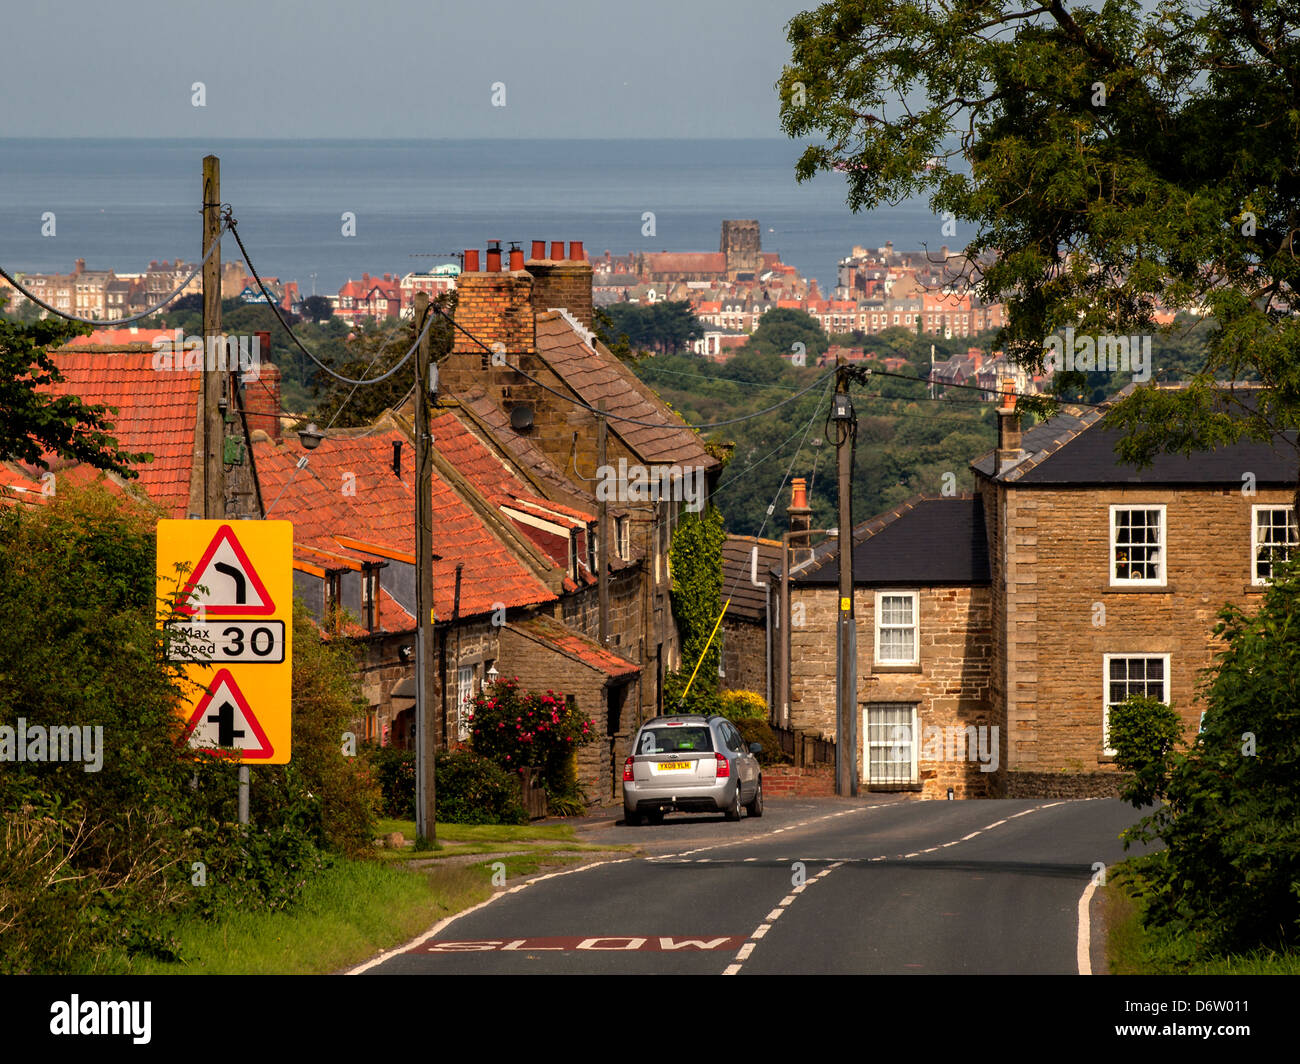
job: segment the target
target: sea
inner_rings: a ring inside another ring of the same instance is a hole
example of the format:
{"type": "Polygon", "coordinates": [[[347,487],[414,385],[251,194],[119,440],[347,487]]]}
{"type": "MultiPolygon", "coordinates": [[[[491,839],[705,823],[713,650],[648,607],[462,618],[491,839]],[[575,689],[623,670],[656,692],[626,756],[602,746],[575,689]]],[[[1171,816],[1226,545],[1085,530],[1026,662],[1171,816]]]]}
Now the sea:
{"type": "MultiPolygon", "coordinates": [[[[344,140],[32,139],[0,139],[0,263],[10,271],[70,273],[79,258],[90,268],[142,273],[152,261],[201,258],[201,158],[214,153],[221,161],[221,190],[259,274],[298,282],[303,294],[329,294],[363,273],[400,275],[454,261],[464,248],[486,248],[488,240],[516,241],[528,252],[530,240],[582,240],[590,257],[660,251],[717,251],[722,219],[758,219],[763,250],[776,252],[829,295],[836,282],[837,264],[855,245],[904,249],[958,245],[922,200],[856,214],[847,209],[844,175],[832,172],[799,184],[793,170],[802,145],[786,139],[652,140],[344,140]]],[[[222,242],[222,259],[235,262],[239,250],[228,236],[222,242]]]]}

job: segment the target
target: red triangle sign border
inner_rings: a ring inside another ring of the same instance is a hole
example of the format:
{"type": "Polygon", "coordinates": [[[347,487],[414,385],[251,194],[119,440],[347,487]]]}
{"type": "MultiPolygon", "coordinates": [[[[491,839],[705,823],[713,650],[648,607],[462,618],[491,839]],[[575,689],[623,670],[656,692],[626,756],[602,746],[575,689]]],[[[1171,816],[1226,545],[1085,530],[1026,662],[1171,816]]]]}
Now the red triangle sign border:
{"type": "Polygon", "coordinates": [[[234,605],[214,606],[204,606],[205,615],[217,617],[236,617],[273,615],[276,611],[272,599],[239,541],[232,526],[225,522],[216,532],[177,599],[176,611],[189,617],[197,615],[199,609],[190,602],[190,598],[223,539],[229,544],[241,565],[252,587],[262,602],[261,606],[234,605]]]}
{"type": "Polygon", "coordinates": [[[179,743],[182,747],[187,745],[203,714],[207,711],[217,690],[225,683],[230,694],[243,715],[259,745],[258,750],[230,748],[193,747],[196,752],[220,758],[238,753],[239,759],[262,760],[271,758],[274,754],[274,749],[229,669],[221,667],[213,678],[207,690],[187,722],[179,743]]]}

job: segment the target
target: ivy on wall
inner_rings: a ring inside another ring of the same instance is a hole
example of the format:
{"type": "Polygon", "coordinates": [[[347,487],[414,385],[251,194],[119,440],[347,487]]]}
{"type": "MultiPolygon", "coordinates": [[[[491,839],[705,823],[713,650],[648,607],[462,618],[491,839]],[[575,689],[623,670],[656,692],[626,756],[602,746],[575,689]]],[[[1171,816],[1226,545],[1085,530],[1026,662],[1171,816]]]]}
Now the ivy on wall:
{"type": "Polygon", "coordinates": [[[715,637],[701,663],[701,657],[722,607],[722,546],[726,537],[721,512],[710,506],[701,513],[683,513],[673,534],[670,550],[672,578],[671,603],[680,638],[682,667],[677,673],[669,674],[665,681],[665,712],[674,712],[692,672],[700,662],[684,711],[712,714],[718,712],[718,670],[720,662],[720,637],[715,637]]]}

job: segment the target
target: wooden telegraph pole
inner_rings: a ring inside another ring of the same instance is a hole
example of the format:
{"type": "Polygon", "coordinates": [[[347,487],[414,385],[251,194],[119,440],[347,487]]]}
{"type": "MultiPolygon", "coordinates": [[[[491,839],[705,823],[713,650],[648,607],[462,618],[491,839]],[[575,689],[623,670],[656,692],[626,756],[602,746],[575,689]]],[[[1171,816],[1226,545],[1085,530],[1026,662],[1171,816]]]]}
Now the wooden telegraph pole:
{"type": "MultiPolygon", "coordinates": [[[[229,380],[226,368],[226,347],[222,333],[221,255],[219,245],[204,262],[202,272],[204,354],[202,375],[203,518],[207,520],[223,520],[226,516],[225,453],[225,433],[224,412],[229,402],[229,380]]],[[[210,155],[203,157],[202,200],[203,230],[201,254],[206,252],[221,232],[220,164],[218,157],[210,155]]],[[[249,766],[241,763],[238,769],[238,822],[246,826],[249,822],[249,766]]]]}
{"type": "Polygon", "coordinates": [[[837,630],[837,701],[836,794],[842,796],[856,796],[858,792],[857,756],[857,719],[856,628],[855,623],[851,486],[853,447],[856,425],[849,394],[849,379],[841,348],[837,353],[837,375],[832,420],[836,427],[838,471],[838,512],[839,602],[837,630]]]}
{"type": "MultiPolygon", "coordinates": [[[[214,363],[217,352],[225,350],[221,340],[222,320],[221,295],[221,255],[218,247],[206,261],[202,269],[203,310],[202,314],[205,349],[204,369],[202,374],[203,424],[203,517],[209,521],[225,518],[224,463],[224,426],[219,401],[225,394],[227,384],[224,373],[214,363]]],[[[210,155],[203,158],[203,252],[217,239],[221,227],[220,166],[218,157],[210,155]]]]}
{"type": "Polygon", "coordinates": [[[436,837],[435,794],[434,668],[431,479],[432,465],[429,402],[433,388],[430,373],[430,341],[424,327],[429,309],[428,293],[417,291],[414,300],[414,319],[419,340],[416,355],[416,415],[415,434],[416,512],[417,626],[416,659],[416,801],[417,836],[431,846],[436,837]]]}

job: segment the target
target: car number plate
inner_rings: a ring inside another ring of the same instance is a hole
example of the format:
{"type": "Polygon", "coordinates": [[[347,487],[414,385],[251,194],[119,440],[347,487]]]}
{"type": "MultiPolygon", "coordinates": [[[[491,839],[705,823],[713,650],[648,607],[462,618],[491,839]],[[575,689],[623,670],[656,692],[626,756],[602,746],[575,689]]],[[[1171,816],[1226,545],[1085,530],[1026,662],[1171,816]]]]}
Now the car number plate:
{"type": "Polygon", "coordinates": [[[658,771],[687,770],[691,767],[689,762],[680,762],[663,762],[657,763],[657,767],[658,771]]]}

